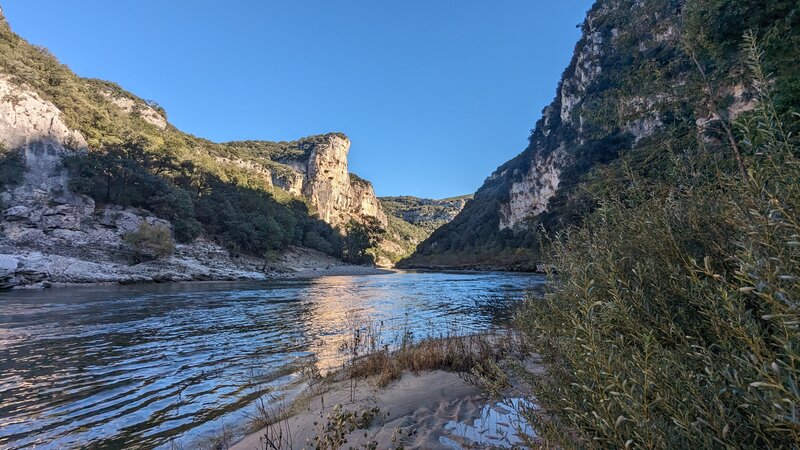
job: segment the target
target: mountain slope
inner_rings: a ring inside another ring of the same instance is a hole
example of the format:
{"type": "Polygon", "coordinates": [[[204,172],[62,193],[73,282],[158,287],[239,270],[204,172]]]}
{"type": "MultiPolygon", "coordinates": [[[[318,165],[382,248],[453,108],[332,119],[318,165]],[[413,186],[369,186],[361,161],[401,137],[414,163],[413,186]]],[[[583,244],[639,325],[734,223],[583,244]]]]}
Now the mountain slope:
{"type": "MultiPolygon", "coordinates": [[[[346,229],[387,225],[386,217],[370,183],[348,173],[347,156],[351,141],[339,132],[287,142],[248,141],[219,144],[181,132],[168,122],[165,111],[154,102],[146,101],[107,81],[79,78],[45,49],[33,46],[12,32],[0,9],[0,190],[0,252],[10,255],[39,254],[27,271],[44,273],[32,278],[58,278],[48,256],[107,262],[138,262],[142,257],[155,260],[162,250],[174,248],[173,239],[179,243],[176,254],[192,254],[207,262],[241,256],[262,261],[247,263],[246,274],[262,272],[278,253],[290,246],[307,246],[332,256],[361,261],[370,241],[351,242],[346,229]]],[[[200,270],[202,277],[216,277],[200,270]]]]}
{"type": "Polygon", "coordinates": [[[438,200],[421,198],[410,196],[400,196],[396,197],[379,197],[383,209],[387,214],[388,222],[385,228],[384,239],[378,245],[376,250],[377,260],[384,265],[391,265],[411,255],[420,243],[429,237],[433,231],[453,219],[461,210],[471,196],[462,196],[438,200]]]}
{"type": "Polygon", "coordinates": [[[472,195],[467,195],[437,200],[408,196],[382,197],[379,198],[386,212],[410,223],[433,231],[440,226],[452,220],[464,207],[467,201],[471,199],[472,195]]]}
{"type": "Polygon", "coordinates": [[[779,105],[784,111],[798,102],[799,65],[796,53],[800,17],[796,1],[696,0],[599,0],[588,13],[571,62],[564,72],[553,102],[545,108],[530,136],[528,147],[518,156],[497,168],[457,217],[433,233],[401,267],[483,267],[531,270],[539,259],[538,236],[542,226],[548,233],[577,222],[593,207],[581,195],[582,187],[604,188],[605,180],[597,181],[596,167],[620,166],[623,160],[658,175],[658,160],[680,150],[681,139],[699,139],[710,152],[717,152],[730,163],[731,157],[717,144],[733,133],[729,120],[753,107],[739,53],[743,32],[753,29],[763,47],[768,67],[775,77],[779,105]]]}

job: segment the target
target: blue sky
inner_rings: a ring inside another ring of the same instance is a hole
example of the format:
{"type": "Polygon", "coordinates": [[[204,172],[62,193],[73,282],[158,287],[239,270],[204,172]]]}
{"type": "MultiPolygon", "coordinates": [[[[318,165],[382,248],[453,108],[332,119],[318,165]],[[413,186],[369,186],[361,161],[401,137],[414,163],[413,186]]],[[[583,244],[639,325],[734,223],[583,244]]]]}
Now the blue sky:
{"type": "Polygon", "coordinates": [[[171,122],[184,131],[216,141],[248,139],[287,140],[330,131],[344,131],[351,139],[350,170],[372,181],[379,195],[411,195],[439,198],[474,192],[495,168],[525,148],[528,135],[545,106],[553,99],[560,74],[569,62],[589,0],[546,1],[540,0],[340,0],[230,1],[189,0],[0,0],[12,29],[32,43],[48,47],[62,61],[80,75],[111,80],[143,98],[156,100],[166,108],[171,122]]]}

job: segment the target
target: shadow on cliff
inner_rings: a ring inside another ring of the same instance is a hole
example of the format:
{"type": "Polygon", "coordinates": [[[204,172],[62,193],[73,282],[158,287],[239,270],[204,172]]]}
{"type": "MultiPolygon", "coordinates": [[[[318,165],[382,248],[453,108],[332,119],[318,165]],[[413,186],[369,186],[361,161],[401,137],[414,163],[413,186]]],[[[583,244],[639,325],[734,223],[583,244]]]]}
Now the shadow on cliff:
{"type": "Polygon", "coordinates": [[[20,183],[23,179],[24,173],[24,163],[20,152],[11,152],[3,150],[0,146],[0,192],[6,189],[6,187],[20,183]]]}

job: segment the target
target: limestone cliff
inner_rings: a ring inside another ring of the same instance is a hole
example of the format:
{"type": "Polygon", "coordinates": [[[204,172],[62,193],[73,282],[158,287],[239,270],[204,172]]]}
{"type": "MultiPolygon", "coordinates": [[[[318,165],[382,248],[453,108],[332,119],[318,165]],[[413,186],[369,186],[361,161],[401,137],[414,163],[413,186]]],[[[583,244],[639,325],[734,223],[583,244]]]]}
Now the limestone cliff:
{"type": "MultiPolygon", "coordinates": [[[[740,59],[743,33],[750,28],[761,38],[767,54],[777,55],[770,71],[777,77],[776,86],[786,85],[797,76],[797,60],[785,57],[794,51],[780,35],[796,37],[798,30],[792,4],[767,2],[740,8],[728,7],[728,2],[687,2],[671,0],[598,0],[587,14],[569,66],[564,71],[553,102],[545,107],[529,138],[529,145],[520,155],[502,165],[488,177],[473,199],[455,219],[432,234],[403,265],[410,267],[426,266],[512,268],[527,269],[536,267],[539,229],[553,230],[579,219],[578,185],[597,167],[615,164],[621,155],[636,154],[643,166],[662,157],[676,137],[692,135],[712,152],[721,140],[720,122],[730,121],[753,106],[742,72],[745,65],[740,59]]],[[[790,88],[779,99],[796,104],[797,93],[790,88]]]]}
{"type": "Polygon", "coordinates": [[[313,136],[292,142],[275,143],[266,141],[246,141],[228,142],[223,145],[242,154],[250,154],[250,158],[244,160],[240,157],[235,159],[217,156],[215,160],[221,164],[231,164],[262,176],[271,186],[305,199],[319,218],[334,227],[341,228],[351,220],[362,222],[374,217],[381,225],[386,226],[386,216],[375,194],[371,183],[349,172],[348,158],[351,142],[343,133],[330,133],[323,135],[313,136]]]}
{"type": "Polygon", "coordinates": [[[61,118],[61,112],[51,103],[42,99],[38,94],[25,87],[14,85],[9,76],[0,74],[0,143],[6,150],[4,157],[15,154],[22,158],[23,179],[20,184],[0,193],[0,198],[5,209],[2,213],[3,220],[0,224],[6,235],[19,240],[36,240],[44,230],[54,230],[67,235],[72,231],[80,229],[83,219],[94,211],[94,201],[90,198],[70,192],[68,172],[62,163],[62,157],[86,150],[86,141],[80,133],[69,128],[61,118]]]}
{"type": "Polygon", "coordinates": [[[262,257],[304,245],[334,257],[342,256],[343,229],[350,220],[386,225],[387,219],[370,183],[348,173],[349,139],[339,133],[308,137],[292,142],[249,141],[219,144],[184,133],[169,124],[165,111],[154,102],[141,99],[111,82],[78,77],[44,48],[33,46],[11,31],[0,10],[0,221],[0,287],[35,285],[48,282],[68,282],[264,278],[269,266],[262,257]],[[175,254],[146,263],[137,263],[123,237],[138,230],[144,222],[171,230],[177,244],[175,254]]]}
{"type": "Polygon", "coordinates": [[[381,203],[387,212],[411,224],[426,227],[432,230],[450,221],[457,216],[464,207],[471,197],[472,196],[462,196],[444,199],[433,199],[419,198],[410,196],[384,197],[380,198],[381,203]]]}
{"type": "Polygon", "coordinates": [[[349,173],[347,158],[351,143],[345,135],[331,133],[326,135],[310,149],[307,157],[298,159],[283,159],[278,161],[294,169],[301,177],[275,177],[273,182],[279,187],[289,192],[298,191],[307,199],[321,219],[335,227],[341,227],[351,220],[362,221],[369,216],[377,219],[379,223],[385,226],[387,221],[386,216],[369,182],[349,173]]]}

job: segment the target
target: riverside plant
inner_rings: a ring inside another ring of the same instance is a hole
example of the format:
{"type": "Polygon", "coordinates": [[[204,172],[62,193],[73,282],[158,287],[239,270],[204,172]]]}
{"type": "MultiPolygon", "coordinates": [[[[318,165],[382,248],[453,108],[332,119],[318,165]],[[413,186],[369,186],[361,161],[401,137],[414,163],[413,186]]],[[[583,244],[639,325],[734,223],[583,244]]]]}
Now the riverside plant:
{"type": "Polygon", "coordinates": [[[349,355],[342,372],[349,379],[352,399],[358,380],[374,377],[376,384],[382,388],[400,377],[406,371],[416,374],[423,371],[442,370],[460,373],[465,380],[485,389],[495,395],[508,384],[508,379],[497,363],[512,354],[516,356],[524,352],[521,337],[512,330],[497,331],[489,333],[466,335],[451,327],[443,335],[425,338],[417,342],[413,342],[413,334],[407,330],[401,334],[398,344],[393,348],[381,339],[382,329],[378,327],[361,327],[358,331],[354,331],[351,340],[342,345],[342,350],[349,355]]]}
{"type": "Polygon", "coordinates": [[[800,441],[800,164],[798,144],[772,105],[769,77],[761,71],[760,54],[752,35],[746,35],[745,52],[759,106],[736,123],[747,177],[721,167],[714,174],[695,170],[697,161],[708,155],[691,149],[673,157],[673,179],[653,183],[629,171],[625,191],[598,196],[599,210],[581,227],[566,230],[549,242],[555,271],[545,300],[528,300],[517,320],[547,369],[545,376],[531,376],[539,409],[526,412],[545,444],[568,448],[797,448],[800,441]]]}

